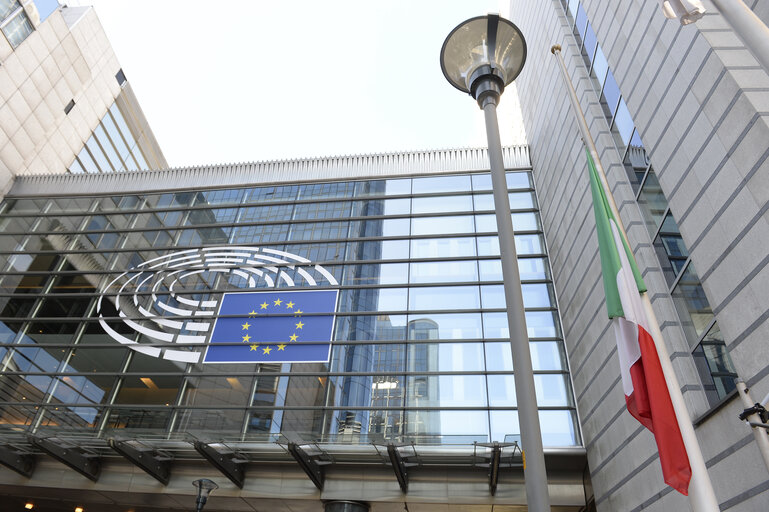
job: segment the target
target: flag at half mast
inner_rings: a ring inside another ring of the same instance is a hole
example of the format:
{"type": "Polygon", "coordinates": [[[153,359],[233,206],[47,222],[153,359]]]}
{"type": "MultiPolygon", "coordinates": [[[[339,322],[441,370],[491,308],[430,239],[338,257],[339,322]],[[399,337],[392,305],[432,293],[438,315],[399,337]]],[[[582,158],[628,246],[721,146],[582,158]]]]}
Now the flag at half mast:
{"type": "Polygon", "coordinates": [[[691,474],[689,461],[655,345],[649,327],[649,323],[640,294],[646,290],[635,260],[612,212],[590,153],[587,151],[590,182],[599,243],[599,248],[608,315],[614,325],[623,386],[628,412],[653,433],[658,448],[664,481],[682,494],[687,495],[691,474]]]}

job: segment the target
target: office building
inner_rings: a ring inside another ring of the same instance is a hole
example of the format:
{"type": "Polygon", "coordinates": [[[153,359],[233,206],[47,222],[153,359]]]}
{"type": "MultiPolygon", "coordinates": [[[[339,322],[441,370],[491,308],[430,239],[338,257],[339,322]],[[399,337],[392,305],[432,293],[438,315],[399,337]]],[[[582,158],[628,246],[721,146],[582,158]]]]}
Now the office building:
{"type": "MultiPolygon", "coordinates": [[[[559,44],[568,69],[647,286],[698,437],[721,510],[750,511],[766,509],[769,477],[748,427],[737,416],[744,408],[733,386],[737,375],[746,382],[755,401],[769,393],[767,250],[769,182],[769,116],[769,77],[711,3],[703,19],[686,26],[665,18],[657,1],[566,0],[546,2],[511,2],[512,18],[528,40],[528,63],[517,81],[540,201],[542,220],[560,301],[565,340],[598,511],[673,510],[687,508],[686,499],[662,483],[653,437],[626,413],[614,339],[606,315],[584,148],[551,45],[559,44]]],[[[746,2],[764,22],[769,21],[769,6],[764,2],[746,2]]]]}
{"type": "Polygon", "coordinates": [[[0,127],[0,195],[10,188],[14,175],[53,173],[94,173],[144,169],[159,169],[167,167],[165,159],[92,7],[58,7],[42,20],[33,1],[3,0],[0,4],[0,27],[4,35],[0,38],[0,127]]]}
{"type": "MultiPolygon", "coordinates": [[[[34,496],[45,510],[71,510],[78,500],[104,511],[191,509],[194,501],[193,480],[206,476],[220,484],[205,510],[321,510],[325,501],[350,500],[369,503],[373,510],[444,510],[449,506],[473,506],[478,510],[512,510],[525,505],[512,367],[487,152],[483,150],[440,151],[218,166],[151,172],[17,177],[0,214],[2,358],[0,432],[0,493],[19,501],[34,496]],[[331,297],[331,303],[312,305],[320,293],[331,297]],[[312,355],[297,357],[303,342],[312,355]]],[[[527,147],[504,148],[511,200],[542,429],[555,509],[578,512],[585,506],[584,453],[527,147]]]]}

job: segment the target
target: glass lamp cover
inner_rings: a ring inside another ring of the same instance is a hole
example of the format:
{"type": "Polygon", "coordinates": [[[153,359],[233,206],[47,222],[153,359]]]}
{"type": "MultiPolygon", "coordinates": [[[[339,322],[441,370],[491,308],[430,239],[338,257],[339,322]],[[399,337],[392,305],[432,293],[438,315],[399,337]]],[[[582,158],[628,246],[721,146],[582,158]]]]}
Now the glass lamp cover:
{"type": "Polygon", "coordinates": [[[526,59],[526,43],[520,30],[510,21],[496,16],[496,38],[489,37],[489,26],[493,29],[494,23],[490,23],[491,16],[482,16],[467,20],[455,28],[446,39],[441,50],[441,67],[446,78],[455,87],[468,93],[471,85],[467,83],[468,76],[481,65],[491,64],[503,71],[505,85],[511,83],[518,75],[522,69],[526,59]],[[490,48],[489,44],[494,44],[494,48],[490,48]]]}

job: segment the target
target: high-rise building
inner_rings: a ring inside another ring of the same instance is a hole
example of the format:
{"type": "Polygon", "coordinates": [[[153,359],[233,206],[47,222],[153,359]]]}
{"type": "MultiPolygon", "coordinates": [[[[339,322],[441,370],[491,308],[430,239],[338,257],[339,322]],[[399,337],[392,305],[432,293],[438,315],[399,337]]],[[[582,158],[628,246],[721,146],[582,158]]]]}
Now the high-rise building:
{"type": "Polygon", "coordinates": [[[144,169],[159,169],[167,167],[165,159],[92,7],[57,7],[42,20],[33,1],[0,0],[0,91],[0,196],[8,190],[14,176],[27,174],[56,173],[94,173],[144,169]]]}
{"type": "MultiPolygon", "coordinates": [[[[375,510],[443,510],[455,504],[485,510],[525,506],[512,362],[486,150],[451,150],[98,175],[20,176],[2,204],[0,243],[0,463],[0,492],[17,501],[34,495],[44,510],[72,510],[78,499],[104,511],[192,508],[192,480],[206,476],[221,485],[205,510],[320,510],[327,501],[350,500],[372,504],[375,510]],[[305,362],[292,362],[302,343],[321,353],[305,362]],[[335,301],[311,310],[315,294],[332,292],[335,301]],[[320,333],[323,314],[335,314],[333,329],[320,333]]],[[[585,459],[546,246],[526,146],[504,149],[539,409],[554,503],[565,511],[582,511],[585,504],[585,459]]]]}
{"type": "MultiPolygon", "coordinates": [[[[769,77],[712,4],[702,19],[685,27],[664,17],[658,1],[559,0],[546,2],[532,0],[511,2],[512,19],[522,30],[528,42],[528,62],[517,82],[540,201],[544,231],[549,247],[562,313],[565,339],[598,511],[669,510],[686,507],[685,498],[661,482],[653,437],[626,413],[614,339],[606,316],[584,148],[552,47],[560,44],[562,53],[645,280],[722,510],[749,511],[766,509],[768,475],[748,427],[737,418],[744,407],[735,390],[735,377],[745,380],[755,400],[761,400],[769,390],[767,251],[769,183],[769,77]]],[[[745,1],[764,22],[769,21],[769,3],[745,1]]]]}

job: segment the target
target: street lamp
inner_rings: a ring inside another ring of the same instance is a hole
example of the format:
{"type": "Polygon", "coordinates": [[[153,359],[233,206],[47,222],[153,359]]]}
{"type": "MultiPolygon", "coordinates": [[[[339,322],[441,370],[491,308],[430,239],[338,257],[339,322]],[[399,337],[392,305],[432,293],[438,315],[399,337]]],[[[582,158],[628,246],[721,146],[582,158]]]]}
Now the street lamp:
{"type": "Polygon", "coordinates": [[[511,215],[496,110],[502,91],[520,74],[526,59],[526,43],[521,32],[513,23],[494,14],[469,19],[457,26],[447,37],[441,50],[441,66],[444,76],[453,86],[475,98],[480,108],[484,111],[497,224],[512,352],[521,438],[525,458],[524,471],[528,510],[543,512],[550,510],[546,473],[524,309],[511,215]]]}
{"type": "Polygon", "coordinates": [[[216,483],[209,479],[204,478],[193,481],[192,484],[198,489],[198,493],[196,503],[196,512],[202,512],[204,506],[210,493],[219,487],[216,483]]]}

